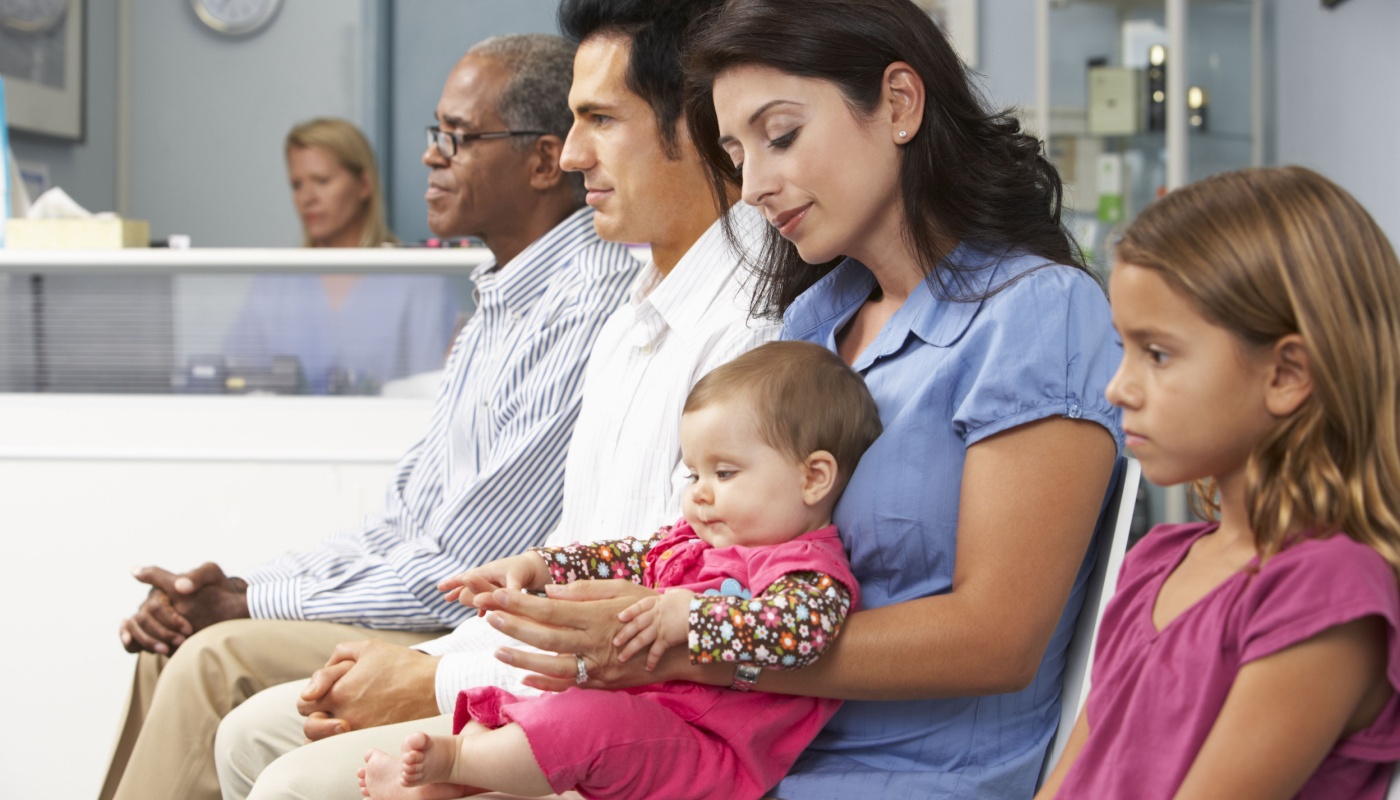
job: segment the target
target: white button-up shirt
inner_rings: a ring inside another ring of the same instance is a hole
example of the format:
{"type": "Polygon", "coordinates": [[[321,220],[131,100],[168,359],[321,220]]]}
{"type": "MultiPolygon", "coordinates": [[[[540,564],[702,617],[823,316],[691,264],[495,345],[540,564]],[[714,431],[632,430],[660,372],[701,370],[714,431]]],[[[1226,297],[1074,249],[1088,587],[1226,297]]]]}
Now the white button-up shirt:
{"type": "MultiPolygon", "coordinates": [[[[593,350],[584,384],[584,400],[566,462],[563,518],[546,543],[552,545],[647,534],[679,517],[683,470],[680,465],[679,424],[684,401],[692,386],[708,371],[777,336],[777,322],[749,319],[752,288],[748,272],[716,221],[666,276],[650,264],[635,280],[629,300],[606,322],[593,350]]],[[[452,635],[418,646],[427,653],[444,655],[437,672],[437,697],[443,713],[451,713],[459,690],[494,684],[519,694],[532,693],[519,682],[524,673],[499,664],[491,654],[498,646],[521,646],[477,618],[466,620],[452,635]]],[[[731,210],[732,222],[750,252],[756,252],[765,222],[755,210],[743,205],[731,210]]]]}

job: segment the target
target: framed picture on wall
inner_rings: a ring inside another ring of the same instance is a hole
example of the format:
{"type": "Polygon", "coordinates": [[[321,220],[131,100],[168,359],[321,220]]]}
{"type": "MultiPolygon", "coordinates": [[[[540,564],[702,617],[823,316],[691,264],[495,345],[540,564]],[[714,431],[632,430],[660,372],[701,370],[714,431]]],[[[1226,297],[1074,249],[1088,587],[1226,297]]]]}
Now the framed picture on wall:
{"type": "Polygon", "coordinates": [[[78,141],[84,138],[83,98],[84,92],[84,0],[0,0],[0,78],[4,79],[7,118],[11,129],[78,141]]]}

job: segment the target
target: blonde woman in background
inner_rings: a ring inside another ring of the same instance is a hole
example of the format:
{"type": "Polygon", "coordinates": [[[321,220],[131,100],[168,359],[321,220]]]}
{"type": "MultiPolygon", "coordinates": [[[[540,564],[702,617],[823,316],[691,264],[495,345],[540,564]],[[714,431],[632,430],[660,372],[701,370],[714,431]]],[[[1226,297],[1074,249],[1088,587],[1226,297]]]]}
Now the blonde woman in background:
{"type": "MultiPolygon", "coordinates": [[[[313,394],[374,394],[387,381],[440,369],[458,318],[456,293],[446,277],[426,275],[311,275],[271,274],[254,278],[246,304],[226,338],[223,348],[232,372],[268,369],[276,356],[293,356],[300,362],[304,391],[313,394]]],[[[375,247],[398,242],[386,224],[378,169],[369,143],[355,126],[341,119],[319,118],[294,126],[285,139],[285,154],[294,204],[302,225],[305,247],[375,247]]]]}
{"type": "Polygon", "coordinates": [[[398,242],[386,223],[376,162],[370,144],[355,126],[342,119],[318,118],[296,125],[287,135],[284,146],[294,204],[302,223],[305,247],[375,247],[398,242]]]}

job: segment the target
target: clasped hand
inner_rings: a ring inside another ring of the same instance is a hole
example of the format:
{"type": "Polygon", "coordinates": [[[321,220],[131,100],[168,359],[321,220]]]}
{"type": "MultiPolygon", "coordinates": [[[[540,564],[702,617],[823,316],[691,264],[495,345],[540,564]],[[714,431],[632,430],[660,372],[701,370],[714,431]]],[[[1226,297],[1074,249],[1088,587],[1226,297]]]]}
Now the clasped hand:
{"type": "Polygon", "coordinates": [[[336,647],[326,665],[314,673],[299,698],[298,711],[305,717],[304,735],[313,742],[343,732],[432,717],[439,713],[434,688],[438,658],[409,648],[376,640],[340,643],[336,647]]]}
{"type": "Polygon", "coordinates": [[[133,571],[134,578],[153,587],[135,614],[123,620],[119,626],[119,636],[127,652],[149,651],[163,655],[170,655],[192,634],[218,622],[248,617],[247,584],[241,578],[227,578],[217,564],[208,562],[190,571],[179,575],[157,567],[144,567],[133,571]]]}

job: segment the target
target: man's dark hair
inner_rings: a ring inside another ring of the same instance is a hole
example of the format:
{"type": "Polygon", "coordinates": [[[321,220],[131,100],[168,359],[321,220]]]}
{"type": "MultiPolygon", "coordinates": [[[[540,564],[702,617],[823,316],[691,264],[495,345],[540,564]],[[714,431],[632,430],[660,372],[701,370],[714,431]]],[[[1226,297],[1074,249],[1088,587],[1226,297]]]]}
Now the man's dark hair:
{"type": "Polygon", "coordinates": [[[683,102],[683,78],[680,56],[686,30],[694,19],[722,4],[722,0],[563,0],[558,11],[559,31],[576,45],[596,36],[623,36],[631,40],[631,47],[626,79],[628,88],[647,102],[656,117],[664,153],[672,160],[681,157],[677,137],[683,102]]]}

